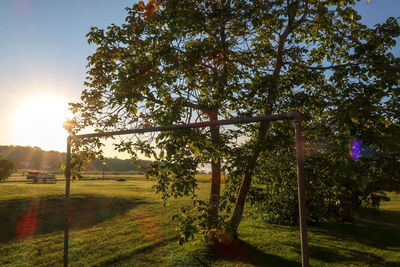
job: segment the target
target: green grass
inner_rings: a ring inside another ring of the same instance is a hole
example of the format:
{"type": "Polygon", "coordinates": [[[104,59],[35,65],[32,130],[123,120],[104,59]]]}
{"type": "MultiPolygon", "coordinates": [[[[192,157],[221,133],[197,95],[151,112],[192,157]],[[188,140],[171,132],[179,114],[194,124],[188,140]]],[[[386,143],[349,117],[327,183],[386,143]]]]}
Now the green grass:
{"type": "MultiPolygon", "coordinates": [[[[187,200],[172,200],[169,208],[163,208],[151,188],[154,182],[146,180],[142,177],[132,178],[124,182],[111,181],[79,181],[71,184],[71,222],[69,259],[71,266],[239,266],[300,266],[300,251],[298,227],[283,226],[266,224],[259,220],[244,219],[239,229],[239,241],[231,240],[228,246],[220,246],[210,247],[200,240],[192,241],[181,246],[177,244],[178,233],[174,230],[176,223],[170,220],[174,210],[185,204],[187,200]]],[[[8,183],[0,184],[0,266],[61,266],[63,257],[63,209],[64,181],[52,184],[8,183]],[[29,227],[28,221],[36,220],[36,228],[29,227]]],[[[309,227],[310,251],[310,262],[312,266],[400,266],[400,195],[392,193],[392,202],[386,202],[380,210],[365,209],[359,210],[354,223],[328,224],[309,227]]],[[[207,176],[199,176],[200,196],[206,199],[210,184],[206,182],[207,176]]]]}

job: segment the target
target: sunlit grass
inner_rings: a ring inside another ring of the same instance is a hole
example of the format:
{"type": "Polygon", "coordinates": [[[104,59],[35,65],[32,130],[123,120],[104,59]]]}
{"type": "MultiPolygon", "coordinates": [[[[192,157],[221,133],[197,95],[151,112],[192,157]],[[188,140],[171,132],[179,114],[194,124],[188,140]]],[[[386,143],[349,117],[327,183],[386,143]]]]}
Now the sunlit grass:
{"type": "Polygon", "coordinates": [[[389,196],[391,200],[387,202],[383,202],[381,206],[381,208],[385,210],[400,211],[400,193],[390,192],[392,193],[388,193],[388,197],[389,196]]]}

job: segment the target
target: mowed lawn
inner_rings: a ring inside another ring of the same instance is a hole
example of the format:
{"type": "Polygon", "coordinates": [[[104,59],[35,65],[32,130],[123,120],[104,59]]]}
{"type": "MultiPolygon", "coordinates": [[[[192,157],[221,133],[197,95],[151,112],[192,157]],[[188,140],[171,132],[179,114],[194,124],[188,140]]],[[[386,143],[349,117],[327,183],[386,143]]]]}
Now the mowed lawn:
{"type": "MultiPolygon", "coordinates": [[[[151,187],[155,182],[146,180],[143,176],[136,176],[123,182],[109,180],[103,181],[80,181],[71,183],[71,223],[69,261],[72,266],[300,266],[300,244],[298,227],[283,226],[266,224],[259,220],[244,219],[239,229],[239,241],[232,242],[228,247],[209,247],[200,239],[187,243],[182,246],[177,244],[178,234],[175,230],[176,222],[171,220],[172,213],[181,206],[188,204],[186,200],[172,200],[169,207],[163,208],[151,187]]],[[[0,184],[0,266],[61,266],[63,262],[63,237],[64,221],[63,214],[64,204],[63,200],[65,183],[45,184],[17,183],[10,182],[0,184]]],[[[385,203],[380,210],[364,209],[360,210],[354,223],[325,224],[309,227],[310,253],[310,262],[312,266],[400,266],[400,195],[391,193],[392,201],[385,203]]],[[[201,176],[199,196],[207,200],[210,186],[206,176],[201,176]]]]}

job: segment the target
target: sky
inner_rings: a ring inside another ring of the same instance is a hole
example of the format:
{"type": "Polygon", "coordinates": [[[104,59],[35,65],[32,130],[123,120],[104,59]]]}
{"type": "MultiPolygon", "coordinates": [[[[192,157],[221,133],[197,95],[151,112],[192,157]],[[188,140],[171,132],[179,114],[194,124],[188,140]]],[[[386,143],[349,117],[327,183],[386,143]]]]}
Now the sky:
{"type": "Polygon", "coordinates": [[[25,145],[38,146],[46,150],[52,150],[65,151],[66,133],[61,124],[65,118],[72,116],[61,112],[59,106],[63,106],[62,110],[67,110],[67,103],[79,101],[86,73],[87,57],[94,52],[95,47],[88,45],[86,35],[93,25],[103,29],[112,23],[119,24],[123,23],[126,15],[125,7],[132,5],[135,1],[119,0],[0,0],[0,138],[0,145],[25,145]],[[45,104],[43,96],[52,102],[48,111],[42,109],[45,104]],[[46,122],[58,120],[58,125],[46,126],[46,122]],[[42,123],[35,118],[41,115],[46,114],[42,123]]]}
{"type": "MultiPolygon", "coordinates": [[[[38,146],[46,150],[52,150],[65,151],[66,133],[62,126],[62,120],[71,115],[66,112],[68,102],[75,102],[79,100],[86,74],[87,57],[94,52],[95,47],[88,45],[86,35],[92,26],[104,28],[113,23],[118,25],[123,23],[126,16],[125,7],[130,6],[137,1],[119,0],[0,0],[0,145],[23,145],[38,146]],[[41,122],[38,117],[44,118],[41,122]]],[[[400,16],[400,0],[371,0],[367,5],[367,0],[361,0],[355,7],[363,17],[362,22],[370,26],[383,22],[388,16],[400,16]]],[[[128,157],[114,153],[111,146],[107,146],[105,156],[128,157]]],[[[395,56],[400,56],[400,44],[394,50],[395,56]]]]}

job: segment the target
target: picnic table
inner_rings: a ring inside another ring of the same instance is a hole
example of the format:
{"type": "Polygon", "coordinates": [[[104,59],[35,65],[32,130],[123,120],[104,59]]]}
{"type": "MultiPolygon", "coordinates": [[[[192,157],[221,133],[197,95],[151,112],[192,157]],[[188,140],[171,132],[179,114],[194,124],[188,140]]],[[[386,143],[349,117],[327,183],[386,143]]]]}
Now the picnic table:
{"type": "Polygon", "coordinates": [[[28,180],[32,179],[34,183],[38,183],[40,180],[44,183],[46,183],[49,181],[56,181],[56,179],[55,174],[48,173],[37,171],[28,171],[28,172],[27,176],[26,176],[28,180]]]}

